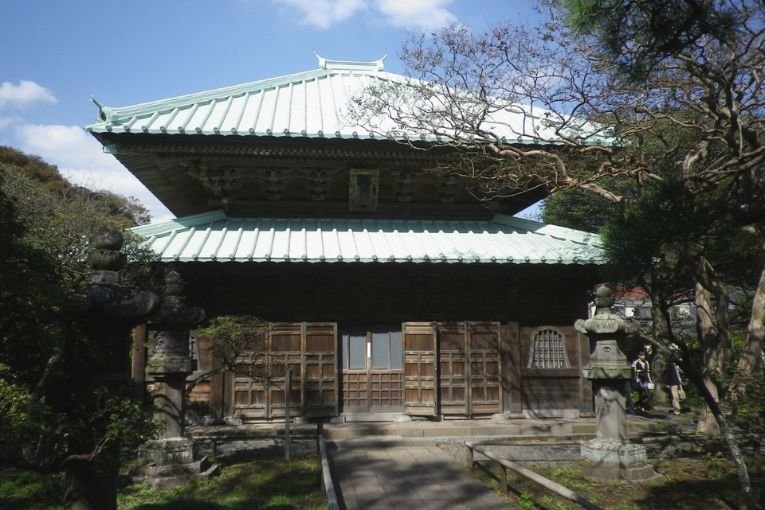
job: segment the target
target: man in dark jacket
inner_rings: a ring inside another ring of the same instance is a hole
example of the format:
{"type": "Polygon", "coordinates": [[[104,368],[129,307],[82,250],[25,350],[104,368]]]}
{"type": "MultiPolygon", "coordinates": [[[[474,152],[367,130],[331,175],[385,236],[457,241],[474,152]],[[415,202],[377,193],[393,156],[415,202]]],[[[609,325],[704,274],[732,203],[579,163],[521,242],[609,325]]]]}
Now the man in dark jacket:
{"type": "Polygon", "coordinates": [[[679,416],[681,409],[681,402],[685,397],[684,391],[682,385],[682,371],[679,366],[677,357],[672,353],[665,368],[664,375],[664,382],[668,389],[670,394],[674,414],[679,416]]]}

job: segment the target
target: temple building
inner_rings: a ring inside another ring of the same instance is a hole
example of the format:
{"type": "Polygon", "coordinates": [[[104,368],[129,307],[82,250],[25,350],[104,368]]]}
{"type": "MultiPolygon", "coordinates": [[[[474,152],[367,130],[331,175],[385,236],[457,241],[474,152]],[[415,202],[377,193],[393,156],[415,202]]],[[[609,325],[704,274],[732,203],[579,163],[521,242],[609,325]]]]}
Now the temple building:
{"type": "MultiPolygon", "coordinates": [[[[573,329],[574,320],[587,316],[588,291],[596,280],[602,255],[596,235],[512,217],[542,196],[535,192],[478,201],[468,180],[431,169],[448,167],[459,156],[423,134],[414,144],[409,134],[368,130],[348,120],[344,105],[371,84],[405,82],[405,77],[383,71],[383,60],[366,62],[320,60],[316,70],[126,107],[99,107],[100,121],[86,128],[178,218],[133,229],[163,261],[174,265],[186,282],[187,302],[204,308],[209,316],[251,314],[269,322],[263,351],[250,362],[292,365],[291,414],[309,419],[381,420],[407,417],[450,418],[576,416],[593,411],[591,384],[580,374],[590,355],[588,339],[573,329]]],[[[218,413],[246,421],[273,420],[285,417],[285,378],[252,379],[244,372],[219,374],[195,392],[218,413]]],[[[517,134],[531,118],[500,111],[507,117],[496,125],[517,127],[507,133],[507,143],[534,143],[517,134]]],[[[195,339],[197,361],[202,369],[216,363],[208,353],[212,339],[195,339]]]]}

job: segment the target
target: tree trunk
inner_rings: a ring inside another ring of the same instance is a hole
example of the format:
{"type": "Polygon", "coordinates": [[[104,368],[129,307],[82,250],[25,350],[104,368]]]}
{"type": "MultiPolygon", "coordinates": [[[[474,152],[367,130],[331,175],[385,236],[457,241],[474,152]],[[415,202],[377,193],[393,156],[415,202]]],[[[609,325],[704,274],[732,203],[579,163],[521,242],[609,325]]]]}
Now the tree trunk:
{"type": "Polygon", "coordinates": [[[114,447],[107,447],[94,457],[88,454],[72,455],[65,459],[64,464],[66,475],[66,486],[64,506],[67,510],[116,510],[117,506],[118,471],[118,449],[114,447]]]}
{"type": "MultiPolygon", "coordinates": [[[[703,354],[703,363],[701,373],[701,384],[715,402],[719,402],[719,392],[712,376],[718,375],[721,369],[720,363],[721,359],[719,352],[719,338],[714,324],[710,292],[698,282],[696,288],[696,309],[697,317],[696,321],[698,335],[702,342],[703,354]]],[[[720,429],[709,407],[706,403],[697,425],[697,432],[712,435],[720,435],[720,429]]]]}
{"type": "Polygon", "coordinates": [[[706,412],[716,421],[718,432],[722,431],[723,439],[737,468],[737,472],[741,493],[742,502],[746,508],[752,510],[761,507],[754,497],[745,458],[739,447],[733,430],[726,418],[720,406],[716,395],[710,392],[705,384],[699,384],[700,381],[696,381],[697,385],[706,403],[706,412]]]}
{"type": "Polygon", "coordinates": [[[763,343],[765,339],[765,268],[761,274],[759,282],[754,295],[751,316],[747,330],[746,342],[741,351],[728,397],[735,401],[743,394],[751,376],[762,360],[763,352],[763,343]]]}
{"type": "MultiPolygon", "coordinates": [[[[745,459],[738,445],[735,435],[722,410],[719,403],[719,392],[713,376],[723,370],[724,356],[720,352],[720,343],[717,329],[712,319],[712,305],[709,291],[697,282],[696,291],[697,319],[697,328],[699,335],[703,342],[704,356],[704,361],[700,375],[693,367],[687,366],[686,372],[693,377],[695,383],[705,401],[705,406],[697,426],[697,432],[718,436],[721,432],[733,460],[736,465],[742,497],[746,508],[754,509],[758,507],[753,497],[751,484],[745,459]]],[[[724,301],[726,308],[728,301],[724,301]]]]}

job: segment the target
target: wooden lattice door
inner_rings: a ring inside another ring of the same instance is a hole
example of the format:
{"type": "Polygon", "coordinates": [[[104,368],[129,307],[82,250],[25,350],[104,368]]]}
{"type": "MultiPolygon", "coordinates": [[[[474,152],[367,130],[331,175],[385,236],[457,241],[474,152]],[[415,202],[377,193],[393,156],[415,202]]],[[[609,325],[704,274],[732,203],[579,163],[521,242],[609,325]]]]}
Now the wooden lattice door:
{"type": "Polygon", "coordinates": [[[270,330],[268,361],[273,372],[272,378],[264,382],[266,388],[269,418],[277,418],[286,416],[286,367],[292,368],[292,377],[290,397],[290,416],[300,416],[303,397],[302,389],[303,371],[302,361],[303,355],[303,325],[299,323],[271,323],[270,330]]]}
{"type": "Polygon", "coordinates": [[[433,416],[437,414],[436,401],[436,329],[434,323],[425,322],[421,323],[405,323],[403,328],[404,336],[404,384],[405,406],[406,413],[410,415],[427,416],[433,416]]]}
{"type": "Polygon", "coordinates": [[[286,394],[286,371],[289,366],[292,370],[289,404],[290,416],[336,416],[338,412],[336,325],[332,323],[271,323],[262,342],[263,350],[243,354],[239,368],[233,379],[233,412],[245,420],[283,418],[286,414],[287,403],[286,394]],[[266,377],[251,377],[255,372],[266,377]]]}
{"type": "Polygon", "coordinates": [[[467,323],[468,333],[468,343],[470,367],[469,376],[469,416],[488,415],[502,412],[501,387],[500,327],[498,323],[490,322],[467,323]]]}
{"type": "Polygon", "coordinates": [[[492,322],[459,322],[455,323],[438,323],[439,343],[439,377],[440,411],[443,416],[468,417],[493,414],[501,412],[501,373],[499,324],[492,322]]]}
{"type": "Polygon", "coordinates": [[[469,391],[468,380],[467,332],[464,322],[457,323],[438,323],[439,355],[439,375],[440,413],[445,416],[455,415],[464,416],[469,415],[468,396],[469,391]]]}
{"type": "Polygon", "coordinates": [[[303,415],[310,417],[319,417],[336,416],[338,412],[337,349],[336,343],[337,335],[337,328],[335,323],[309,323],[304,325],[303,392],[303,415]]]}

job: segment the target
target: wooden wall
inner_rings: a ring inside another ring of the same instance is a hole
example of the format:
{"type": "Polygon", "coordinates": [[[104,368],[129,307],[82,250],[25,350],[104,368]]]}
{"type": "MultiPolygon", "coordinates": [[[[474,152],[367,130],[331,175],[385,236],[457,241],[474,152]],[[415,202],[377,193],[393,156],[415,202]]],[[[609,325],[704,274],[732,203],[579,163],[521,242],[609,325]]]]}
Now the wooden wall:
{"type": "Polygon", "coordinates": [[[590,383],[582,377],[582,367],[589,362],[590,351],[588,338],[578,333],[573,326],[564,326],[552,324],[532,327],[520,327],[519,344],[521,386],[520,390],[523,410],[524,414],[536,417],[557,417],[566,416],[576,413],[589,413],[593,412],[592,401],[592,391],[590,383]],[[560,331],[564,336],[568,366],[564,368],[532,368],[530,362],[533,337],[538,331],[550,328],[560,331]]]}
{"type": "MultiPolygon", "coordinates": [[[[581,376],[581,368],[589,359],[588,340],[577,334],[571,325],[576,320],[587,316],[588,291],[597,277],[595,266],[444,264],[370,264],[348,263],[320,264],[292,263],[186,263],[177,265],[187,282],[188,303],[206,308],[209,317],[221,314],[251,314],[272,322],[336,322],[341,329],[344,324],[477,321],[499,322],[502,397],[501,410],[513,416],[561,416],[592,412],[591,386],[581,376]],[[569,367],[557,369],[534,369],[528,367],[530,338],[542,326],[553,326],[565,333],[569,367]]],[[[219,377],[197,390],[195,398],[211,398],[217,410],[231,391],[231,382],[219,377]]]]}

